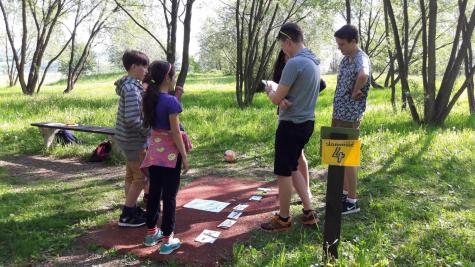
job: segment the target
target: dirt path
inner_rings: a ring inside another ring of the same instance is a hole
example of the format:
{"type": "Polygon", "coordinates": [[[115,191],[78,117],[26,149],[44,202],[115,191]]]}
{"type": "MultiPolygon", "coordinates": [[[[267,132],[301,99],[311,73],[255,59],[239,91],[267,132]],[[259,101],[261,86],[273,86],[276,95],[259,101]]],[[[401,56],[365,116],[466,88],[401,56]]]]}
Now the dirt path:
{"type": "Polygon", "coordinates": [[[39,156],[14,156],[0,158],[0,167],[7,169],[9,175],[17,178],[20,182],[24,182],[42,180],[51,180],[66,181],[72,179],[77,179],[89,177],[108,178],[123,175],[124,167],[122,166],[113,166],[100,163],[90,163],[82,161],[77,158],[71,158],[61,159],[39,156]]]}
{"type": "MultiPolygon", "coordinates": [[[[124,167],[107,165],[102,163],[90,163],[82,161],[77,158],[72,158],[60,159],[41,156],[16,156],[0,158],[0,168],[5,168],[9,176],[13,176],[21,183],[27,183],[33,181],[49,180],[66,181],[74,179],[79,179],[91,177],[95,179],[99,179],[122,176],[124,173],[124,167]]],[[[34,266],[114,266],[160,266],[146,261],[141,261],[136,258],[117,253],[112,253],[105,250],[101,250],[93,251],[87,248],[83,243],[78,242],[69,249],[65,251],[59,256],[50,259],[45,262],[39,262],[31,264],[34,266]]]]}
{"type": "MultiPolygon", "coordinates": [[[[73,179],[79,179],[93,177],[97,179],[123,176],[125,171],[123,166],[113,166],[101,163],[91,163],[85,162],[77,158],[70,158],[60,159],[47,157],[36,155],[32,156],[27,155],[0,158],[0,168],[6,169],[9,175],[17,178],[19,182],[25,182],[47,180],[67,181],[73,179]]],[[[162,264],[148,260],[143,260],[128,254],[123,254],[112,252],[102,249],[98,249],[94,251],[81,242],[76,242],[71,248],[65,251],[60,255],[43,262],[34,263],[33,266],[163,266],[162,264]]],[[[186,177],[188,181],[198,177],[213,175],[254,178],[260,180],[264,177],[272,177],[272,173],[270,169],[258,168],[251,166],[243,166],[239,164],[232,164],[222,168],[192,169],[186,177]]],[[[312,172],[311,177],[319,179],[326,178],[321,170],[317,172],[312,172]]]]}

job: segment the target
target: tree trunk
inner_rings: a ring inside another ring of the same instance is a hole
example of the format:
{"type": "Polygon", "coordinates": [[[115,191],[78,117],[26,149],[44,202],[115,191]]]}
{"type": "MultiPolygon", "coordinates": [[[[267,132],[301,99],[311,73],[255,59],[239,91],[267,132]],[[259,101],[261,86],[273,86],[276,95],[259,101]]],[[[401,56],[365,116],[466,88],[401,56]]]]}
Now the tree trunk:
{"type": "Polygon", "coordinates": [[[372,73],[370,78],[371,80],[371,86],[376,89],[383,89],[384,87],[376,82],[375,78],[374,77],[372,73]]]}
{"type": "MultiPolygon", "coordinates": [[[[417,123],[421,122],[414,102],[410,94],[410,90],[408,80],[408,72],[407,68],[409,63],[404,61],[407,59],[408,55],[407,51],[403,53],[403,49],[401,45],[401,40],[399,36],[399,31],[397,26],[396,21],[390,0],[384,0],[384,3],[387,9],[387,15],[389,16],[391,23],[394,42],[396,49],[396,58],[398,62],[400,80],[401,80],[402,93],[402,97],[403,101],[407,100],[413,120],[417,123]]],[[[408,25],[408,20],[407,9],[404,16],[405,26],[408,25]]],[[[408,36],[408,31],[406,26],[404,36],[408,36]]],[[[407,7],[407,0],[404,0],[404,6],[407,7]]],[[[408,42],[407,38],[405,38],[405,42],[408,42]]],[[[406,43],[404,47],[407,47],[406,43]]],[[[405,107],[404,104],[403,102],[403,107],[405,107]]]]}
{"type": "MultiPolygon", "coordinates": [[[[244,108],[244,104],[242,100],[243,84],[243,64],[242,60],[243,54],[243,41],[244,29],[241,27],[244,27],[244,16],[241,12],[240,6],[242,0],[237,0],[236,3],[235,17],[236,23],[236,37],[237,35],[236,42],[237,59],[236,66],[236,100],[240,108],[244,108]]],[[[244,4],[243,10],[245,10],[247,6],[246,0],[244,4]]]]}
{"type": "MultiPolygon", "coordinates": [[[[110,16],[110,14],[105,14],[105,8],[103,8],[100,14],[94,24],[92,28],[87,41],[83,49],[79,58],[75,64],[74,62],[75,52],[75,37],[77,28],[84,19],[96,9],[98,5],[96,5],[84,16],[80,19],[76,18],[75,25],[71,38],[72,42],[71,47],[71,56],[68,67],[68,77],[67,86],[63,93],[67,93],[71,92],[74,88],[77,81],[81,75],[84,69],[84,67],[90,54],[91,48],[95,39],[101,30],[105,29],[105,24],[107,20],[110,16]]],[[[78,16],[80,11],[78,10],[78,16]]]]}
{"type": "MultiPolygon", "coordinates": [[[[473,43],[469,42],[464,61],[465,69],[465,76],[469,81],[467,87],[468,100],[469,106],[469,111],[471,115],[475,114],[475,104],[474,85],[474,80],[473,75],[471,78],[470,76],[470,72],[471,64],[473,64],[473,51],[472,44],[473,43]]],[[[467,26],[466,24],[465,22],[465,26],[467,26]]]]}
{"type": "Polygon", "coordinates": [[[273,32],[293,17],[296,23],[305,17],[295,18],[298,11],[306,1],[293,1],[291,5],[286,12],[286,17],[276,24],[279,7],[279,3],[274,4],[274,1],[248,0],[237,0],[235,5],[236,31],[236,96],[238,105],[242,108],[250,106],[252,103],[254,95],[260,87],[261,82],[268,67],[276,43],[276,39],[272,38],[273,32]]]}
{"type": "Polygon", "coordinates": [[[390,82],[391,80],[391,102],[393,109],[394,113],[395,112],[397,111],[396,94],[396,88],[394,67],[394,59],[392,59],[390,63],[390,67],[391,77],[390,82]]]}
{"type": "Polygon", "coordinates": [[[182,59],[181,70],[178,77],[177,81],[177,85],[182,86],[182,88],[185,83],[189,67],[189,51],[190,37],[191,29],[192,7],[195,0],[187,0],[185,12],[184,27],[184,35],[183,46],[182,59]]]}
{"type": "Polygon", "coordinates": [[[420,0],[420,4],[422,23],[422,43],[423,47],[422,58],[422,73],[424,93],[424,122],[429,122],[433,115],[436,89],[435,87],[436,69],[436,46],[435,42],[436,34],[437,12],[437,5],[436,1],[430,0],[428,22],[427,19],[426,5],[424,0],[420,0]]]}
{"type": "Polygon", "coordinates": [[[176,59],[176,36],[178,16],[179,6],[179,0],[160,0],[163,10],[167,31],[167,44],[165,52],[166,53],[167,61],[172,64],[174,64],[176,59]],[[167,1],[170,1],[171,5],[170,9],[167,5],[167,1]]]}
{"type": "MultiPolygon", "coordinates": [[[[429,14],[427,42],[427,84],[425,89],[424,106],[425,106],[424,113],[424,121],[428,121],[434,112],[434,108],[436,89],[436,57],[436,37],[437,15],[437,0],[430,0],[429,5],[429,14]]],[[[423,0],[420,1],[424,2],[423,0]]]]}
{"type": "Polygon", "coordinates": [[[18,77],[15,66],[14,61],[9,58],[8,55],[9,48],[8,45],[8,40],[5,40],[5,59],[7,66],[7,72],[9,83],[9,87],[13,87],[16,84],[18,77]]]}
{"type": "Polygon", "coordinates": [[[35,6],[37,1],[33,2],[22,0],[22,36],[21,43],[20,58],[18,57],[5,9],[3,5],[3,1],[0,1],[0,7],[4,16],[5,26],[10,45],[19,77],[19,80],[23,94],[32,95],[37,88],[40,71],[40,67],[42,63],[43,57],[50,40],[51,34],[57,23],[59,18],[63,13],[65,5],[65,1],[57,0],[53,2],[49,1],[47,6],[43,2],[44,8],[41,13],[37,11],[35,6]],[[27,10],[27,4],[28,3],[30,12],[37,31],[34,54],[30,63],[30,67],[27,81],[25,81],[24,71],[26,62],[27,45],[28,39],[27,18],[26,14],[27,10]]]}
{"type": "Polygon", "coordinates": [[[345,1],[346,13],[346,22],[347,24],[351,24],[351,0],[347,0],[345,1]]]}
{"type": "Polygon", "coordinates": [[[472,64],[473,60],[473,52],[472,47],[470,42],[469,49],[467,49],[467,52],[465,60],[465,73],[466,79],[469,79],[469,83],[467,89],[469,108],[470,114],[475,114],[475,105],[474,86],[474,82],[473,75],[470,79],[470,65],[472,64]]]}
{"type": "MultiPolygon", "coordinates": [[[[475,5],[472,9],[469,22],[467,24],[466,10],[467,0],[459,1],[459,17],[451,54],[447,66],[446,71],[442,80],[439,91],[436,98],[434,106],[434,113],[429,123],[436,124],[441,124],[443,123],[460,96],[467,87],[470,80],[466,79],[464,83],[455,94],[452,94],[456,80],[458,74],[468,49],[470,45],[471,39],[475,25],[475,5]]],[[[469,78],[473,77],[474,65],[469,72],[469,78]]]]}

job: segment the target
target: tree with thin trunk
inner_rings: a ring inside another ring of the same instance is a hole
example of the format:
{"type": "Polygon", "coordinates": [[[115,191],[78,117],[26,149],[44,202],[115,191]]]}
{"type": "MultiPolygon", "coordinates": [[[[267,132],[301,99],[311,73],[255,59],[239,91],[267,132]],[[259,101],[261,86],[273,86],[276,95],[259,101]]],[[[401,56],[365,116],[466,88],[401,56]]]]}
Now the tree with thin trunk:
{"type": "Polygon", "coordinates": [[[106,23],[111,14],[106,1],[100,1],[94,4],[88,9],[83,6],[83,2],[81,0],[77,5],[73,28],[71,35],[71,43],[67,77],[67,86],[63,93],[68,93],[72,91],[77,81],[83,72],[95,39],[102,30],[106,29],[107,25],[106,23]],[[98,7],[100,9],[92,27],[89,31],[88,38],[84,46],[79,52],[77,48],[77,31],[81,23],[87,18],[91,16],[98,7]],[[78,51],[80,56],[77,58],[78,51]]]}
{"type": "Polygon", "coordinates": [[[251,105],[254,95],[261,85],[261,81],[268,67],[271,58],[275,51],[276,39],[276,29],[286,22],[292,19],[297,22],[304,18],[305,15],[297,17],[306,5],[306,1],[293,1],[287,10],[282,10],[283,14],[278,16],[280,10],[279,4],[272,0],[237,0],[235,7],[236,39],[236,56],[237,60],[235,73],[236,77],[236,97],[239,107],[243,108],[251,105]]]}
{"type": "Polygon", "coordinates": [[[199,39],[200,46],[199,57],[200,65],[206,70],[220,70],[226,75],[230,75],[235,73],[236,57],[236,44],[234,11],[234,7],[230,6],[223,6],[220,10],[222,11],[216,17],[208,18],[202,27],[199,39]]]}
{"type": "Polygon", "coordinates": [[[388,83],[390,80],[391,96],[391,102],[393,109],[393,111],[397,111],[396,95],[395,72],[395,57],[393,56],[392,47],[389,24],[389,18],[387,14],[387,7],[385,4],[383,7],[384,12],[385,24],[385,33],[387,52],[389,62],[388,63],[389,67],[388,74],[389,79],[387,78],[385,82],[385,87],[388,87],[388,83]]]}
{"type": "Polygon", "coordinates": [[[18,72],[16,71],[15,64],[13,58],[11,58],[10,59],[9,54],[11,51],[9,47],[9,43],[7,38],[5,41],[5,59],[7,66],[7,74],[9,82],[8,81],[9,87],[11,87],[15,86],[18,80],[18,72]]]}
{"type": "Polygon", "coordinates": [[[114,0],[118,7],[126,13],[129,18],[138,26],[150,35],[154,39],[165,54],[168,62],[174,64],[176,60],[176,45],[177,23],[181,16],[184,14],[184,20],[182,21],[184,28],[182,58],[181,70],[177,79],[177,86],[183,86],[186,80],[189,66],[189,48],[191,29],[191,22],[193,5],[196,0],[185,0],[181,1],[177,0],[158,0],[162,10],[165,20],[167,32],[167,41],[165,45],[148,29],[118,0],[114,0]],[[183,13],[180,15],[180,3],[182,3],[183,13]]]}
{"type": "MultiPolygon", "coordinates": [[[[360,47],[371,59],[375,59],[381,56],[385,51],[384,43],[386,35],[382,24],[383,6],[373,0],[360,0],[357,4],[353,5],[353,10],[355,10],[360,39],[360,47]]],[[[371,85],[375,88],[383,88],[383,86],[379,85],[376,81],[385,71],[389,64],[388,64],[381,72],[378,76],[374,77],[374,71],[371,75],[371,85]]]]}
{"type": "MultiPolygon", "coordinates": [[[[436,71],[437,57],[436,53],[437,25],[437,20],[438,8],[436,0],[429,0],[428,2],[421,0],[419,2],[421,12],[422,32],[422,65],[421,70],[423,81],[424,96],[423,117],[421,118],[413,100],[409,86],[408,79],[407,50],[402,50],[398,27],[390,0],[384,0],[388,15],[390,19],[398,66],[399,75],[403,92],[407,98],[412,117],[415,122],[428,124],[439,125],[443,124],[459,97],[469,86],[475,71],[475,65],[470,61],[463,83],[454,93],[455,83],[462,66],[463,61],[467,56],[467,52],[470,48],[471,39],[475,25],[475,6],[471,7],[467,11],[467,4],[468,0],[458,0],[458,7],[459,11],[454,38],[450,55],[440,85],[437,90],[436,79],[436,71]],[[466,12],[468,11],[470,15],[467,17],[466,12]]],[[[405,25],[408,25],[407,21],[408,17],[403,9],[405,25]]],[[[407,0],[404,0],[404,8],[407,8],[407,0]]],[[[407,36],[407,28],[406,26],[404,36],[407,36]]]]}
{"type": "Polygon", "coordinates": [[[346,18],[345,16],[346,22],[347,24],[351,24],[352,11],[351,10],[351,0],[346,0],[345,2],[346,18]]]}
{"type": "MultiPolygon", "coordinates": [[[[468,79],[467,91],[468,97],[469,108],[470,114],[475,114],[475,103],[474,84],[474,80],[473,73],[471,77],[470,76],[470,70],[471,64],[475,63],[474,62],[473,53],[473,47],[471,42],[469,42],[464,61],[465,78],[468,79]]],[[[465,33],[467,30],[467,25],[465,22],[465,33]]]]}
{"type": "MultiPolygon", "coordinates": [[[[2,12],[6,31],[13,56],[21,88],[24,94],[31,95],[36,91],[38,92],[40,88],[39,82],[41,74],[41,68],[43,61],[44,55],[48,47],[53,31],[57,29],[59,18],[67,12],[72,2],[67,0],[41,1],[32,1],[22,0],[21,3],[21,48],[17,51],[13,37],[13,28],[9,23],[8,16],[3,1],[0,1],[0,8],[2,12]],[[29,33],[27,18],[31,16],[34,22],[36,34],[35,47],[34,47],[27,79],[25,76],[25,70],[28,59],[27,58],[28,32],[29,33]]],[[[52,58],[56,58],[65,50],[65,46],[60,51],[57,56],[52,58]]],[[[46,75],[47,69],[43,70],[43,77],[46,75]]]]}
{"type": "Polygon", "coordinates": [[[185,17],[183,22],[184,28],[184,36],[182,54],[182,58],[181,69],[179,75],[177,79],[177,85],[182,86],[184,85],[187,77],[189,66],[189,49],[191,30],[191,23],[193,4],[195,0],[187,0],[185,6],[185,17]]]}

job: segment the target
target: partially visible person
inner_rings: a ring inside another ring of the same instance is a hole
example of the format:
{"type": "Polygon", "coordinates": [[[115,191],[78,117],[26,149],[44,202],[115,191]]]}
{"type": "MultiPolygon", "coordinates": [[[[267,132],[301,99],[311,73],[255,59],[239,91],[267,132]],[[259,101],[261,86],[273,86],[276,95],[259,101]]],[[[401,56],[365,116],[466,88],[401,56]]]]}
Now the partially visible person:
{"type": "MultiPolygon", "coordinates": [[[[339,49],[344,56],[340,63],[335,94],[333,104],[333,108],[332,127],[338,127],[358,129],[362,120],[366,108],[368,93],[370,88],[371,66],[369,57],[358,46],[358,29],[352,25],[346,25],[335,32],[334,37],[339,49]]],[[[344,178],[344,190],[342,193],[342,214],[347,214],[359,212],[360,210],[357,197],[357,167],[345,167],[344,178]]]]}
{"type": "Polygon", "coordinates": [[[137,206],[137,200],[145,185],[144,178],[140,170],[140,165],[145,155],[146,140],[149,131],[143,127],[143,122],[141,112],[143,88],[141,83],[146,74],[149,61],[148,57],[142,52],[135,50],[126,50],[122,58],[123,66],[127,72],[126,76],[120,79],[115,82],[116,92],[119,97],[118,109],[116,119],[115,138],[119,146],[123,151],[126,157],[126,170],[124,192],[125,190],[125,202],[117,225],[123,227],[138,227],[145,224],[144,211],[137,206]]]}

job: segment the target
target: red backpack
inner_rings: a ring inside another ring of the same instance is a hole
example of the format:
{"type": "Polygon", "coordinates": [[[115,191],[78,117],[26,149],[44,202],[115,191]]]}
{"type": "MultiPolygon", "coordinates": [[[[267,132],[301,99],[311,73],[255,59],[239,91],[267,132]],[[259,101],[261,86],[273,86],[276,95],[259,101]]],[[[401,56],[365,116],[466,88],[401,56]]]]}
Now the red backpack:
{"type": "Polygon", "coordinates": [[[89,160],[89,162],[101,162],[110,157],[112,150],[112,145],[110,141],[104,141],[99,144],[94,151],[89,160]]]}

